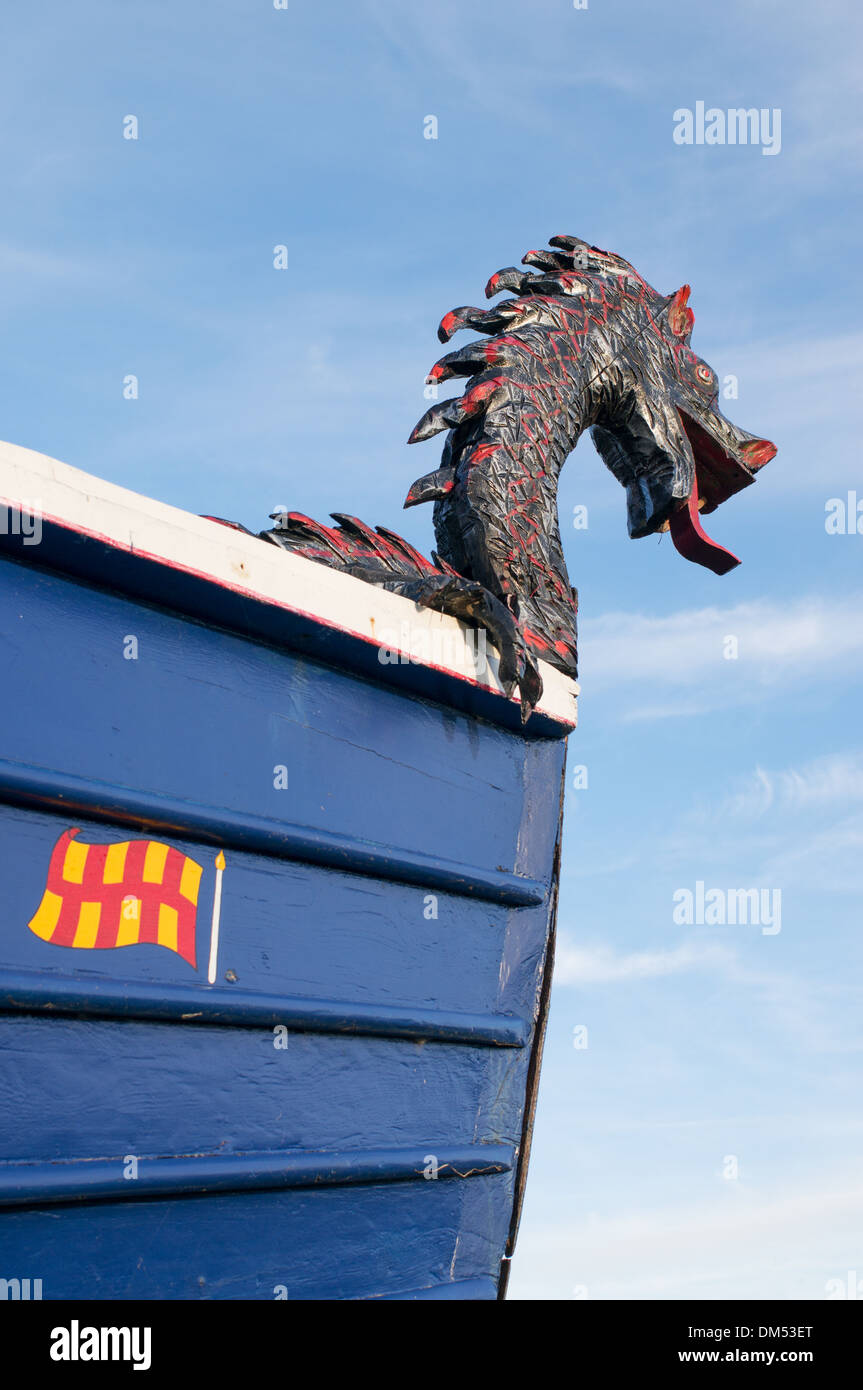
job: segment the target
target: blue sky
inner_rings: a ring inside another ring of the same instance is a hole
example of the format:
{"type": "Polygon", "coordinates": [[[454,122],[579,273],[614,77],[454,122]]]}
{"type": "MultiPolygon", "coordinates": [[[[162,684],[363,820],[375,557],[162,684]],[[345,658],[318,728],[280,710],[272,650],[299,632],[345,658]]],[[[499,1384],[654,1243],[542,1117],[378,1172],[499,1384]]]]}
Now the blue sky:
{"type": "Polygon", "coordinates": [[[695,349],[739,388],[726,413],[780,448],[754,487],[718,511],[708,529],[745,562],[724,580],[684,562],[666,540],[627,540],[623,494],[585,439],[565,470],[559,500],[568,564],[581,596],[581,722],[569,760],[587,768],[587,786],[568,793],[559,957],[526,1207],[510,1292],[516,1298],[824,1297],[827,1281],[863,1271],[863,949],[861,945],[863,536],[826,533],[825,503],[863,486],[856,417],[863,344],[859,323],[861,10],[847,0],[727,0],[722,6],[655,0],[591,0],[584,11],[565,1],[293,0],[280,12],[267,0],[150,0],[143,5],[45,3],[7,8],[0,22],[2,436],[173,504],[262,526],[276,502],[319,516],[345,508],[431,547],[430,512],[400,512],[407,485],[435,464],[436,444],[407,448],[444,311],[481,300],[487,275],[564,231],[623,254],[662,292],[691,283],[695,349]],[[781,109],[781,149],[675,144],[673,112],[697,104],[781,109]],[[672,895],[701,881],[708,887],[781,890],[781,930],[675,923],[672,895]],[[588,530],[570,526],[575,504],[588,506],[588,530]],[[288,246],[288,270],[273,270],[274,245],[288,246]],[[139,140],[122,139],[126,115],[138,116],[139,140]],[[122,398],[127,374],[139,378],[138,400],[122,398]],[[425,116],[438,117],[438,139],[423,139],[425,116]]]}

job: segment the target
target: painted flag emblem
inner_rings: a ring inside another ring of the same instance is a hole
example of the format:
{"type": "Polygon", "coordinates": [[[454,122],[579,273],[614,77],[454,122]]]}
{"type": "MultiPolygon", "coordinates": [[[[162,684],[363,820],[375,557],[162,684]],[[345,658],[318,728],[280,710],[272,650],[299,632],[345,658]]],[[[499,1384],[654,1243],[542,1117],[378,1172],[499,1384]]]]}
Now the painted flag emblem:
{"type": "Polygon", "coordinates": [[[198,863],[173,847],[154,840],[135,840],[107,845],[79,842],[79,828],[65,830],[52,851],[44,895],[28,927],[40,938],[55,945],[88,949],[108,949],[137,944],[157,944],[169,948],[196,969],[196,916],[202,869],[198,863]]]}

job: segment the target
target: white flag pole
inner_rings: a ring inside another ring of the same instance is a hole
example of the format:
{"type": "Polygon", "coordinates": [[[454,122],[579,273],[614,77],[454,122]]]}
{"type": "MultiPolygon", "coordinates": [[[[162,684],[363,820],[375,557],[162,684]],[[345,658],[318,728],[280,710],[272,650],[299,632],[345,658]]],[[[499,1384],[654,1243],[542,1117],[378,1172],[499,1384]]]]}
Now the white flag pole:
{"type": "Polygon", "coordinates": [[[215,861],[216,873],[211,930],[211,937],[208,976],[208,983],[213,984],[216,978],[221,904],[222,876],[227,863],[221,850],[215,861]]]}

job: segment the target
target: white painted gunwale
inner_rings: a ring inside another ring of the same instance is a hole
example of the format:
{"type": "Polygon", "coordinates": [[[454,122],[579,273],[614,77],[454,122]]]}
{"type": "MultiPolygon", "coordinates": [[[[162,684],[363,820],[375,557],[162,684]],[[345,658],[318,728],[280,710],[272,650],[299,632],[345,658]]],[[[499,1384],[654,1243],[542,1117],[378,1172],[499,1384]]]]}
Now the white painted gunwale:
{"type": "MultiPolygon", "coordinates": [[[[505,697],[498,676],[498,654],[489,643],[484,670],[474,631],[451,617],[418,607],[409,600],[216,523],[109,482],[25,447],[0,441],[0,504],[9,511],[28,514],[238,592],[249,598],[312,619],[414,662],[505,697]]],[[[553,721],[572,727],[576,726],[578,685],[546,663],[540,662],[544,691],[537,709],[553,721]]]]}

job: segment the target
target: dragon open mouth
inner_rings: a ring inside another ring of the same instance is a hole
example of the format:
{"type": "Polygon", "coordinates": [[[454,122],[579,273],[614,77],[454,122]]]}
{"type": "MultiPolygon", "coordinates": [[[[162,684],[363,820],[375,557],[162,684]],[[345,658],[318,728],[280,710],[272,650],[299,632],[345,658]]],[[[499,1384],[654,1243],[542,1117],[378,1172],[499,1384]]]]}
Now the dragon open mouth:
{"type": "Polygon", "coordinates": [[[749,435],[731,425],[721,417],[711,416],[709,429],[678,406],[678,412],[692,450],[695,466],[693,486],[690,495],[671,515],[667,523],[675,548],[688,560],[702,565],[719,575],[726,573],[740,563],[739,558],[709,537],[701,526],[699,513],[712,511],[728,498],[754,481],[755,473],[775,456],[777,449],[770,441],[749,435]]]}

